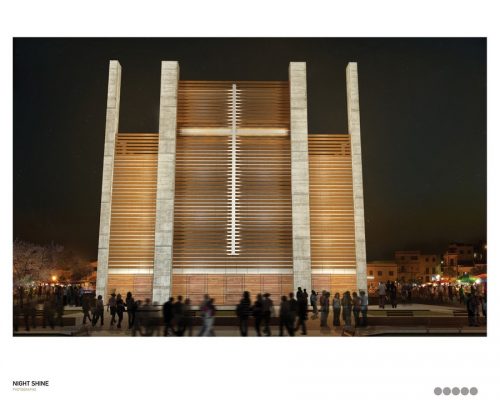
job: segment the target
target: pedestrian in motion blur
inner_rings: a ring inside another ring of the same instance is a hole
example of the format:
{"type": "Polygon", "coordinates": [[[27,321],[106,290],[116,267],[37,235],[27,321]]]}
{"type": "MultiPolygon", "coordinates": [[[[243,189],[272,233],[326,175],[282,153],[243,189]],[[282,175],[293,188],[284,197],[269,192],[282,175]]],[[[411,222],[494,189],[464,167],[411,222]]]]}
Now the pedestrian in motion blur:
{"type": "Polygon", "coordinates": [[[317,300],[317,295],[315,291],[313,290],[312,289],[310,299],[310,303],[313,309],[313,314],[312,319],[317,319],[318,315],[317,300]]]}
{"type": "Polygon", "coordinates": [[[247,291],[245,291],[241,300],[236,309],[236,313],[239,319],[240,332],[241,336],[248,336],[248,320],[250,313],[250,306],[251,308],[250,299],[250,293],[247,291]]]}
{"type": "Polygon", "coordinates": [[[270,293],[266,293],[264,294],[263,305],[263,313],[264,327],[263,331],[266,336],[271,336],[270,320],[273,315],[274,317],[274,307],[272,299],[270,297],[270,293]]]}

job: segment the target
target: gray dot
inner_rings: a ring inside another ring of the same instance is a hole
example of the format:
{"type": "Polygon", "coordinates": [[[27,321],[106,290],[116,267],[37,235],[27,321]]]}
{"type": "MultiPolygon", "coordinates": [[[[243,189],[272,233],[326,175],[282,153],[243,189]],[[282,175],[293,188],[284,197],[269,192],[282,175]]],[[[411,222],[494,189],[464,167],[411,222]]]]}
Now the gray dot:
{"type": "Polygon", "coordinates": [[[470,394],[473,395],[477,395],[478,391],[479,390],[475,387],[471,387],[473,388],[470,388],[470,394]]]}
{"type": "Polygon", "coordinates": [[[442,393],[442,389],[440,387],[436,387],[434,390],[434,394],[437,395],[441,395],[442,393]]]}
{"type": "Polygon", "coordinates": [[[461,390],[461,394],[464,395],[468,395],[469,393],[469,389],[467,387],[463,387],[461,390]]]}
{"type": "Polygon", "coordinates": [[[454,387],[452,390],[452,394],[455,395],[461,394],[460,393],[460,389],[458,387],[454,387]]]}
{"type": "Polygon", "coordinates": [[[446,395],[450,395],[451,391],[452,390],[448,387],[445,387],[443,390],[443,394],[446,395]]]}

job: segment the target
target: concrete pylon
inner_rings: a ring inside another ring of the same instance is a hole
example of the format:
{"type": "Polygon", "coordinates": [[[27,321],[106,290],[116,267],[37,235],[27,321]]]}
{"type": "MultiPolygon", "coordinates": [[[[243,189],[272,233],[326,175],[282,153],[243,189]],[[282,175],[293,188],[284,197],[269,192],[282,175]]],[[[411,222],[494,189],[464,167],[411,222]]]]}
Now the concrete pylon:
{"type": "Polygon", "coordinates": [[[109,61],[109,72],[107,101],[104,154],[102,186],[100,220],[97,269],[96,294],[101,295],[106,298],[107,293],[108,271],[109,247],[111,215],[111,209],[113,178],[113,172],[115,149],[116,136],[118,132],[119,124],[120,99],[121,77],[121,68],[120,63],[116,60],[109,61]]]}
{"type": "Polygon", "coordinates": [[[176,144],[177,112],[177,97],[179,74],[179,65],[177,61],[162,61],[161,68],[161,79],[159,125],[159,138],[156,207],[155,244],[153,279],[153,289],[152,298],[153,302],[164,303],[172,293],[172,262],[173,252],[175,181],[176,144]]]}
{"type": "Polygon", "coordinates": [[[364,290],[367,294],[366,259],[365,226],[364,213],[363,185],[362,164],[361,148],[360,125],[360,115],[357,62],[349,62],[346,71],[347,95],[348,126],[351,142],[353,189],[354,211],[355,236],[356,258],[356,264],[357,286],[358,290],[364,290]]]}
{"type": "Polygon", "coordinates": [[[291,175],[292,197],[292,225],[294,290],[299,287],[311,290],[311,261],[310,236],[309,179],[308,138],[306,62],[291,62],[289,68],[290,98],[290,119],[291,127],[290,131],[291,147],[291,175]]]}

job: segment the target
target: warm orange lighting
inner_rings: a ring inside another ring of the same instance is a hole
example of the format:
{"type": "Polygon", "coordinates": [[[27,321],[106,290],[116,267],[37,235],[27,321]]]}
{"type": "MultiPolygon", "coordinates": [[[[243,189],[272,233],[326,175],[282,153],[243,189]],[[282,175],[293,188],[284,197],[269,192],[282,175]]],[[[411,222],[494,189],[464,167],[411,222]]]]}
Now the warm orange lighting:
{"type": "Polygon", "coordinates": [[[53,275],[51,279],[52,279],[53,282],[57,281],[57,276],[55,275],[53,275]]]}

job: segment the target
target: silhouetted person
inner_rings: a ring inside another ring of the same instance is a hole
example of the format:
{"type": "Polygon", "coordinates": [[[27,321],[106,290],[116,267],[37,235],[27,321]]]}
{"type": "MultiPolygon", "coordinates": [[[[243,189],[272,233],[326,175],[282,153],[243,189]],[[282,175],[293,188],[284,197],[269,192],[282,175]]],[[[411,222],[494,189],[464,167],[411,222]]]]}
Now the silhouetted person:
{"type": "Polygon", "coordinates": [[[333,325],[336,326],[340,326],[341,303],[340,295],[340,293],[336,292],[333,299],[332,303],[333,309],[333,325]]]}
{"type": "Polygon", "coordinates": [[[321,301],[321,316],[320,327],[324,328],[328,328],[328,323],[327,323],[329,311],[330,303],[329,297],[329,293],[325,291],[322,292],[321,301]]]}
{"type": "Polygon", "coordinates": [[[317,319],[318,313],[317,302],[318,298],[317,297],[317,293],[313,290],[312,289],[310,299],[310,303],[313,309],[313,314],[312,319],[317,319]]]}
{"type": "Polygon", "coordinates": [[[48,295],[46,298],[43,305],[43,316],[42,325],[44,329],[48,323],[53,330],[55,326],[54,315],[54,308],[55,304],[53,298],[52,300],[52,296],[48,295]]]}
{"type": "Polygon", "coordinates": [[[164,329],[164,336],[168,336],[169,334],[169,329],[174,335],[174,330],[172,325],[173,315],[173,304],[174,298],[170,297],[168,301],[163,305],[163,309],[164,329]]]}
{"type": "Polygon", "coordinates": [[[361,308],[361,312],[362,316],[361,321],[361,326],[365,327],[367,326],[367,322],[368,302],[368,297],[365,292],[366,291],[361,290],[360,292],[361,308]]]}
{"type": "Polygon", "coordinates": [[[180,336],[184,336],[184,334],[187,330],[189,336],[192,336],[193,320],[193,311],[191,307],[191,303],[189,298],[186,298],[184,302],[183,311],[183,317],[182,330],[180,336]]]}
{"type": "Polygon", "coordinates": [[[116,311],[118,318],[117,328],[121,328],[121,324],[123,319],[125,308],[125,304],[120,293],[119,293],[116,298],[116,311]]]}
{"type": "Polygon", "coordinates": [[[110,326],[113,326],[116,321],[116,298],[116,294],[114,293],[112,293],[108,301],[108,309],[111,315],[110,326]]]}
{"type": "Polygon", "coordinates": [[[55,297],[55,310],[59,326],[63,327],[64,304],[64,300],[62,295],[60,292],[60,295],[55,297]]]}
{"type": "Polygon", "coordinates": [[[25,300],[22,308],[24,319],[26,332],[30,330],[30,319],[31,321],[31,326],[36,329],[36,305],[37,303],[33,296],[28,296],[25,300]]]}
{"type": "Polygon", "coordinates": [[[198,335],[199,336],[215,336],[215,333],[213,329],[213,325],[215,320],[216,307],[215,309],[213,298],[209,298],[207,302],[206,300],[202,306],[201,313],[203,321],[203,325],[198,335]]]}
{"type": "Polygon", "coordinates": [[[240,332],[241,336],[248,336],[248,317],[249,319],[251,305],[250,300],[250,295],[248,291],[245,291],[241,300],[236,309],[236,313],[239,319],[240,328],[240,332]]]}
{"type": "Polygon", "coordinates": [[[142,301],[138,299],[135,303],[136,314],[134,319],[134,323],[132,329],[132,336],[136,336],[137,334],[141,332],[142,316],[141,317],[142,301]]]}
{"type": "Polygon", "coordinates": [[[307,334],[306,324],[305,322],[307,318],[307,307],[308,309],[307,298],[304,290],[301,295],[299,299],[297,300],[298,312],[298,317],[297,324],[295,328],[296,332],[297,331],[301,328],[302,328],[301,332],[302,336],[307,334]]]}
{"type": "Polygon", "coordinates": [[[82,298],[82,304],[83,320],[83,324],[87,324],[86,323],[87,318],[91,323],[92,321],[92,319],[90,315],[91,306],[91,302],[89,297],[88,295],[84,295],[82,298]]]}
{"type": "Polygon", "coordinates": [[[183,301],[183,298],[180,294],[177,298],[177,300],[173,305],[173,315],[175,327],[175,331],[176,335],[180,336],[180,335],[183,330],[184,307],[183,301]]]}
{"type": "Polygon", "coordinates": [[[264,295],[263,304],[263,315],[264,327],[263,331],[266,336],[271,336],[270,320],[271,318],[274,314],[274,305],[269,293],[265,293],[264,295]]]}
{"type": "Polygon", "coordinates": [[[305,287],[303,290],[303,297],[304,297],[306,301],[306,305],[308,304],[309,298],[309,293],[308,295],[307,291],[305,287]]]}
{"type": "Polygon", "coordinates": [[[359,327],[360,325],[360,318],[361,304],[361,300],[359,296],[358,296],[356,292],[353,292],[352,299],[352,307],[354,317],[355,327],[359,327]]]}
{"type": "Polygon", "coordinates": [[[294,295],[293,293],[289,293],[289,298],[290,318],[289,322],[290,324],[290,328],[294,333],[295,329],[296,321],[298,313],[298,303],[296,299],[295,300],[294,295]]]}
{"type": "Polygon", "coordinates": [[[296,294],[296,301],[299,301],[303,294],[302,288],[300,287],[298,287],[296,294]]]}
{"type": "Polygon", "coordinates": [[[397,308],[397,288],[394,282],[390,282],[389,295],[390,300],[392,309],[393,308],[397,308]]]}
{"type": "Polygon", "coordinates": [[[100,318],[101,323],[100,324],[102,327],[104,324],[104,304],[103,300],[102,295],[99,295],[96,300],[95,313],[94,317],[93,326],[95,326],[98,322],[100,318]]]}
{"type": "Polygon", "coordinates": [[[343,319],[345,323],[345,326],[350,327],[351,325],[352,302],[352,299],[349,291],[347,291],[343,294],[342,303],[342,313],[343,319]]]}
{"type": "Polygon", "coordinates": [[[284,336],[283,332],[285,328],[290,336],[294,336],[293,325],[291,327],[290,318],[291,320],[290,309],[290,305],[286,296],[282,296],[281,298],[279,318],[280,325],[279,330],[279,335],[284,336]]]}
{"type": "Polygon", "coordinates": [[[127,292],[125,303],[127,309],[128,323],[128,329],[130,329],[133,327],[136,315],[136,303],[133,297],[131,292],[127,292]]]}
{"type": "Polygon", "coordinates": [[[261,294],[259,293],[256,298],[256,300],[253,305],[252,308],[252,315],[254,318],[254,323],[255,329],[257,336],[261,336],[261,332],[260,328],[262,320],[263,314],[263,299],[261,294]]]}
{"type": "Polygon", "coordinates": [[[14,299],[13,306],[13,326],[14,332],[17,332],[19,330],[19,326],[20,322],[19,320],[22,312],[21,308],[17,300],[18,299],[14,299]]]}
{"type": "Polygon", "coordinates": [[[378,290],[379,300],[379,308],[385,309],[386,293],[386,285],[383,283],[385,282],[379,282],[378,290]]]}

